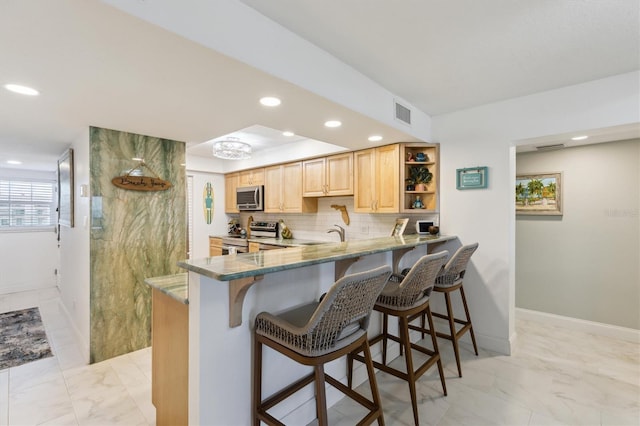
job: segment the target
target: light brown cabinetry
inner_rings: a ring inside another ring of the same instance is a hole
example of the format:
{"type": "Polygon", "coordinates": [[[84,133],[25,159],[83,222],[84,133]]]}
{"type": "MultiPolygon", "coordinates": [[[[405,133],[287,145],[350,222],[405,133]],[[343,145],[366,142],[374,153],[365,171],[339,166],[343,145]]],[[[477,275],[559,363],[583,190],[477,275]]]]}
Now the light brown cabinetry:
{"type": "Polygon", "coordinates": [[[188,425],[188,363],[189,333],[188,322],[189,318],[188,305],[182,303],[154,288],[152,292],[152,402],[156,408],[156,422],[157,426],[174,425],[188,425]]]}
{"type": "Polygon", "coordinates": [[[416,213],[422,211],[437,212],[439,209],[439,145],[435,144],[413,143],[405,143],[401,145],[401,173],[400,177],[401,181],[401,212],[416,213]],[[411,168],[426,168],[432,176],[430,182],[424,187],[417,185],[414,187],[408,187],[408,184],[414,184],[406,180],[412,176],[411,168]],[[422,209],[415,209],[414,205],[418,197],[423,206],[422,209]]]}
{"type": "Polygon", "coordinates": [[[400,159],[400,148],[398,144],[390,145],[354,152],[354,208],[355,212],[376,213],[395,213],[400,211],[400,201],[399,197],[400,185],[399,167],[400,159]]]}
{"type": "Polygon", "coordinates": [[[260,185],[264,185],[264,168],[258,168],[256,169],[246,170],[238,172],[238,186],[241,187],[260,185]]]}
{"type": "Polygon", "coordinates": [[[250,253],[259,252],[260,250],[260,243],[258,242],[249,242],[248,245],[248,250],[250,253]]]}
{"type": "Polygon", "coordinates": [[[213,237],[209,237],[209,255],[210,257],[223,255],[223,252],[222,245],[223,247],[222,238],[213,237]]]}
{"type": "Polygon", "coordinates": [[[303,197],[309,197],[336,196],[353,195],[353,152],[341,154],[309,160],[303,162],[303,197]]]}
{"type": "Polygon", "coordinates": [[[236,173],[230,173],[225,175],[225,213],[238,213],[237,205],[236,200],[236,190],[238,186],[239,180],[239,173],[235,172],[236,173]]]}
{"type": "Polygon", "coordinates": [[[264,209],[265,213],[298,213],[317,212],[317,199],[305,199],[302,195],[302,162],[295,162],[265,168],[264,209]]]}

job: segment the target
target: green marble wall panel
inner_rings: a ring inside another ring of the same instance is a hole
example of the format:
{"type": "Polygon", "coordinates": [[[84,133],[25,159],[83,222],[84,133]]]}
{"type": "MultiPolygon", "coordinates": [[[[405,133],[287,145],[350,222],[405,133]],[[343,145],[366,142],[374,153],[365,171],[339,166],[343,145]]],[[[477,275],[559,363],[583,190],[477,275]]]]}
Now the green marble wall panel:
{"type": "Polygon", "coordinates": [[[90,142],[91,235],[90,239],[90,363],[97,362],[149,346],[151,334],[151,290],[144,282],[145,278],[181,273],[176,261],[186,259],[186,201],[185,144],[181,142],[99,128],[90,127],[90,142]],[[173,185],[169,190],[145,192],[121,189],[111,183],[113,177],[124,175],[139,163],[131,158],[143,158],[151,170],[143,168],[144,175],[156,174],[173,185]]]}

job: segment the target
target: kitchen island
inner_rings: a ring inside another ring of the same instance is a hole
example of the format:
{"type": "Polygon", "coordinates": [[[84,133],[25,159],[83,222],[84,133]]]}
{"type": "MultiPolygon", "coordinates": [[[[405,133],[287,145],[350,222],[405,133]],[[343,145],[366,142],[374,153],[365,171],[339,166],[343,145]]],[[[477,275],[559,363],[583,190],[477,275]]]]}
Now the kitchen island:
{"type": "MultiPolygon", "coordinates": [[[[446,249],[452,253],[460,244],[455,236],[408,236],[389,237],[305,246],[184,261],[177,264],[189,271],[188,309],[189,313],[189,424],[234,425],[251,425],[251,373],[252,323],[256,315],[261,311],[278,312],[316,299],[332,285],[335,280],[348,272],[359,272],[386,264],[392,265],[395,270],[410,266],[422,255],[446,249]]],[[[272,351],[266,350],[263,356],[264,369],[263,392],[267,395],[303,376],[309,368],[294,363],[272,351]]],[[[313,390],[309,387],[273,409],[273,416],[291,424],[305,424],[315,418],[315,403],[313,390]]],[[[330,364],[327,368],[328,373],[340,378],[345,377],[345,364],[343,360],[330,364]]],[[[330,406],[342,396],[330,387],[326,395],[330,406]]],[[[377,322],[373,317],[372,326],[377,326],[377,322]]]]}

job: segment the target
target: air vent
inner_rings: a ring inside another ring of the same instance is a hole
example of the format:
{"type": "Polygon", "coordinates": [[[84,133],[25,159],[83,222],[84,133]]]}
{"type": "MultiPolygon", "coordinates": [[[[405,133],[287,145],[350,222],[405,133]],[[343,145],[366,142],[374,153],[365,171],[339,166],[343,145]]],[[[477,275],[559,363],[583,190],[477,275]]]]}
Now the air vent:
{"type": "Polygon", "coordinates": [[[536,149],[541,151],[552,150],[561,149],[565,147],[565,145],[560,143],[561,144],[557,144],[542,146],[537,146],[536,149]]]}
{"type": "Polygon", "coordinates": [[[395,105],[395,118],[400,121],[404,122],[406,124],[411,125],[411,110],[408,108],[400,104],[396,101],[394,101],[395,105]]]}

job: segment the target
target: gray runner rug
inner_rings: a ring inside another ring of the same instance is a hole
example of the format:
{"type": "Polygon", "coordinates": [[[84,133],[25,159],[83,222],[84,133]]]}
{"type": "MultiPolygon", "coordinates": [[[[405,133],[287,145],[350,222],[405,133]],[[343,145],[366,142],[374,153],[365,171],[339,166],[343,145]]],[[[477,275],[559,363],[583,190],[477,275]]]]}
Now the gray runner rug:
{"type": "Polygon", "coordinates": [[[36,360],[53,356],[47,338],[40,314],[39,309],[38,307],[4,313],[0,313],[0,370],[16,366],[36,360]]]}

